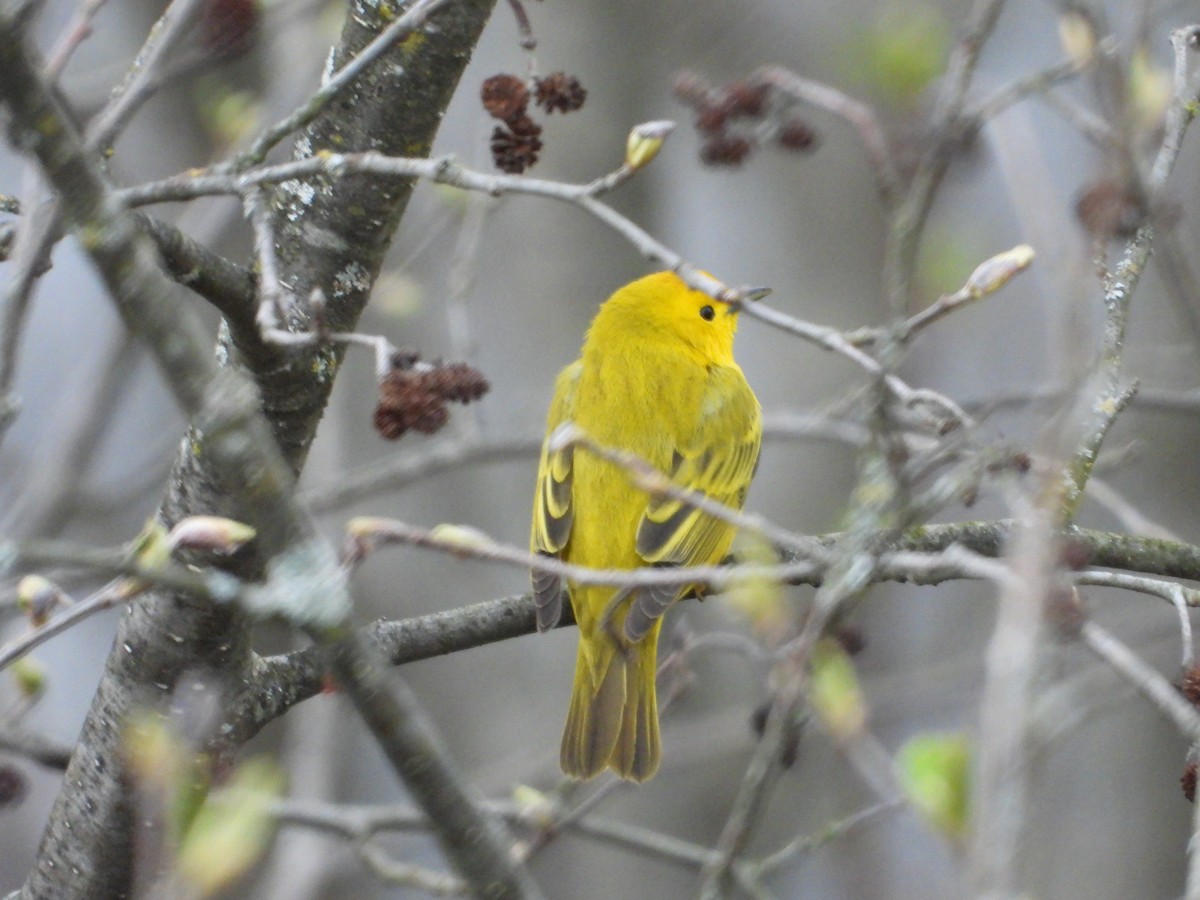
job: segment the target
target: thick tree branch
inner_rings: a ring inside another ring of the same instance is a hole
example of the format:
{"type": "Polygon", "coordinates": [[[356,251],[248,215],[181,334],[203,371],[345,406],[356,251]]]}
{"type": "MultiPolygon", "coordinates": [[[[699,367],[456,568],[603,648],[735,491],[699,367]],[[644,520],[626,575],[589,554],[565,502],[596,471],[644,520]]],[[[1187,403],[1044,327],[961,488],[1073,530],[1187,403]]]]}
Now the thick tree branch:
{"type": "MultiPolygon", "coordinates": [[[[184,442],[161,515],[169,523],[193,512],[222,513],[257,525],[265,555],[281,545],[294,518],[286,499],[293,475],[303,462],[330,391],[341,354],[323,348],[283,352],[263,348],[235,332],[217,370],[206,334],[178,303],[171,303],[149,242],[118,204],[25,52],[12,2],[3,5],[0,22],[0,89],[44,165],[132,328],[147,339],[185,410],[196,415],[192,432],[184,442]],[[267,422],[258,417],[256,398],[232,372],[244,361],[257,382],[267,422]]],[[[157,593],[132,607],[122,625],[24,895],[31,897],[121,896],[131,888],[132,847],[138,844],[120,749],[122,724],[132,710],[162,708],[181,672],[198,667],[226,675],[236,685],[249,661],[243,617],[233,608],[157,593]]],[[[486,0],[472,0],[443,11],[437,34],[393,51],[393,64],[360,76],[358,92],[313,126],[305,145],[309,151],[331,146],[426,152],[492,4],[486,0]]],[[[352,330],[412,187],[406,182],[381,190],[368,179],[295,204],[281,219],[279,256],[287,278],[307,295],[312,286],[344,285],[330,301],[330,321],[337,330],[352,330]]],[[[364,3],[351,10],[339,55],[346,62],[381,29],[379,7],[364,3]]],[[[237,560],[241,573],[260,571],[264,556],[237,560]]]]}
{"type": "MultiPolygon", "coordinates": [[[[358,632],[396,666],[536,633],[535,611],[530,594],[488,601],[400,621],[378,621],[358,632]]],[[[321,648],[314,647],[256,660],[250,689],[228,719],[243,741],[300,702],[318,694],[325,687],[328,668],[321,648]]],[[[1076,545],[1088,565],[1128,570],[1174,578],[1200,580],[1200,547],[1171,541],[1074,528],[1065,531],[1065,539],[1076,545]]],[[[903,533],[895,543],[894,550],[933,554],[957,544],[982,556],[998,559],[1015,524],[1009,520],[926,526],[903,533]]],[[[950,567],[919,573],[901,564],[877,570],[878,580],[911,581],[928,584],[966,576],[950,567]]],[[[832,552],[844,535],[836,533],[817,539],[832,552]]],[[[819,587],[823,577],[816,570],[801,582],[819,587]]],[[[574,625],[569,604],[564,604],[562,627],[574,625]]],[[[1081,578],[1084,584],[1095,579],[1081,578]]]]}
{"type": "Polygon", "coordinates": [[[212,304],[243,340],[253,340],[256,336],[254,317],[256,302],[256,278],[249,268],[233,262],[207,248],[171,224],[142,213],[135,213],[134,218],[154,242],[164,267],[176,282],[194,292],[212,304]]]}
{"type": "MultiPolygon", "coordinates": [[[[535,610],[529,593],[480,603],[401,621],[379,621],[358,631],[364,642],[375,647],[379,656],[395,666],[461,651],[512,638],[536,633],[535,610]]],[[[253,670],[251,685],[229,717],[229,722],[239,733],[239,742],[247,740],[267,723],[283,715],[294,705],[319,693],[326,684],[328,662],[323,648],[315,646],[286,654],[258,659],[253,670]]],[[[560,627],[575,625],[569,604],[565,604],[560,627]]]]}
{"type": "MultiPolygon", "coordinates": [[[[150,242],[116,200],[73,123],[26,50],[12,3],[0,7],[0,92],[26,145],[37,157],[127,325],[151,349],[174,396],[204,436],[208,482],[229,497],[255,498],[253,502],[225,500],[237,517],[256,527],[260,552],[268,556],[286,545],[300,520],[291,503],[292,472],[278,452],[253,390],[234,369],[219,369],[210,350],[211,343],[197,317],[170,297],[150,242]]],[[[25,896],[116,896],[129,891],[134,824],[119,747],[121,727],[131,710],[160,708],[183,667],[210,666],[221,672],[247,659],[244,641],[223,636],[227,628],[242,631],[234,608],[159,594],[128,616],[52,815],[39,854],[38,864],[25,887],[25,896]]]]}
{"type": "Polygon", "coordinates": [[[483,813],[482,798],[474,796],[445,747],[441,745],[412,692],[379,665],[369,645],[354,632],[326,648],[331,671],[379,741],[379,745],[395,769],[402,775],[406,788],[427,815],[432,830],[453,865],[471,887],[472,893],[483,900],[536,900],[541,894],[511,850],[511,842],[498,824],[483,813]]]}

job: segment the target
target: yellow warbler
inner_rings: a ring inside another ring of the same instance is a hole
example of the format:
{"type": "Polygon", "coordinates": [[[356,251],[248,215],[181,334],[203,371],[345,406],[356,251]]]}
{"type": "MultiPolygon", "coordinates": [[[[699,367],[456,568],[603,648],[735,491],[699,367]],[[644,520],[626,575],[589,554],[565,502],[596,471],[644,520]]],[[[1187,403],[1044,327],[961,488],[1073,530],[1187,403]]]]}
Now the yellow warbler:
{"type": "MultiPolygon", "coordinates": [[[[730,306],[688,288],[676,274],[662,271],[621,288],[602,305],[586,336],[581,357],[558,375],[547,424],[548,438],[565,422],[574,423],[600,445],[633,452],[683,486],[740,509],[757,463],[761,434],[761,409],[732,354],[737,318],[730,306]]],[[[657,771],[661,750],[655,689],[656,651],[663,612],[688,588],[641,588],[621,595],[612,587],[567,585],[580,636],[573,690],[561,748],[561,765],[566,774],[587,779],[610,767],[623,778],[643,782],[657,771]]],[[[548,440],[540,460],[531,538],[532,551],[589,567],[633,569],[648,565],[703,565],[719,562],[729,549],[735,529],[679,500],[643,493],[616,465],[580,448],[555,446],[548,440]]],[[[561,611],[561,579],[535,571],[533,581],[540,631],[554,626],[561,611]]]]}

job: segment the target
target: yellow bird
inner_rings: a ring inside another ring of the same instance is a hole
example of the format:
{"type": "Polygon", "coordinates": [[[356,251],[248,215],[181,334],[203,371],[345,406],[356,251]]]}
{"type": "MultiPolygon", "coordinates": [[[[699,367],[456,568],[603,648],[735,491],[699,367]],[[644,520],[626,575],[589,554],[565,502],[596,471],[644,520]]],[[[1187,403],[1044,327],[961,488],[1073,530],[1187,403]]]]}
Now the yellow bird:
{"type": "MultiPolygon", "coordinates": [[[[572,422],[600,445],[633,452],[680,484],[734,508],[742,508],[757,462],[761,439],[761,408],[732,354],[737,317],[733,308],[689,287],[674,273],[662,272],[642,278],[617,291],[602,305],[585,338],[581,357],[558,375],[547,421],[547,439],[565,422],[572,422]]],[[[567,585],[580,636],[574,684],[561,749],[562,771],[577,778],[589,778],[609,767],[626,780],[646,781],[659,767],[661,748],[655,688],[656,652],[663,613],[689,588],[638,589],[619,598],[614,587],[567,585]]],[[[646,566],[691,566],[718,563],[728,552],[735,528],[683,502],[645,494],[615,465],[583,449],[551,447],[548,439],[541,456],[534,504],[531,543],[532,551],[588,567],[630,569],[646,566]]],[[[561,578],[534,571],[533,580],[539,631],[554,627],[561,613],[561,578]]]]}

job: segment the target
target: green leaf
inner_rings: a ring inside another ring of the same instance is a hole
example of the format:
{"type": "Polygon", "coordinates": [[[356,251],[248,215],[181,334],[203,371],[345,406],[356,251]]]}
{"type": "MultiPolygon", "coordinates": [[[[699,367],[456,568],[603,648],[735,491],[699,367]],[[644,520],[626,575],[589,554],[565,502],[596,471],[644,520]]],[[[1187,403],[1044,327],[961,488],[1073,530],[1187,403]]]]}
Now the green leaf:
{"type": "Polygon", "coordinates": [[[853,43],[849,56],[855,68],[854,75],[883,102],[900,107],[910,107],[925,88],[944,71],[951,42],[951,30],[941,9],[931,4],[908,2],[888,4],[866,27],[853,43]]]}
{"type": "Polygon", "coordinates": [[[839,643],[830,637],[818,642],[813,652],[809,694],[810,703],[825,729],[838,741],[846,741],[858,735],[866,724],[867,709],[865,699],[851,659],[839,643]]]}
{"type": "Polygon", "coordinates": [[[177,872],[202,896],[209,896],[228,887],[249,870],[267,850],[274,834],[275,822],[270,810],[271,803],[280,796],[284,788],[284,775],[272,761],[263,757],[255,757],[239,765],[227,784],[211,792],[207,800],[195,815],[180,843],[176,859],[177,872]]]}
{"type": "Polygon", "coordinates": [[[915,805],[929,820],[936,829],[954,841],[961,841],[965,836],[969,818],[971,753],[967,737],[960,733],[929,733],[914,736],[899,749],[897,760],[904,788],[915,805]]]}

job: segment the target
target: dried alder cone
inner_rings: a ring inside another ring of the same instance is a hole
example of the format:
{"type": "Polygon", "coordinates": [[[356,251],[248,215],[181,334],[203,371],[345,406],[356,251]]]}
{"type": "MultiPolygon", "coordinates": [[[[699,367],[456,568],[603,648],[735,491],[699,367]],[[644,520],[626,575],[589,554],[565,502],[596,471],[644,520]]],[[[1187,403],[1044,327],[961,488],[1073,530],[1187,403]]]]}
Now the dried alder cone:
{"type": "Polygon", "coordinates": [[[535,80],[537,104],[549,114],[557,111],[565,114],[580,109],[586,99],[586,91],[576,77],[563,72],[558,72],[535,80]]]}
{"type": "MultiPolygon", "coordinates": [[[[791,769],[798,759],[804,723],[801,719],[793,714],[785,725],[783,738],[779,752],[779,763],[785,769],[791,769]]],[[[755,708],[750,717],[750,728],[756,739],[760,740],[764,737],[772,705],[771,701],[766,701],[755,708]]]]}
{"type": "Polygon", "coordinates": [[[260,29],[261,9],[257,0],[207,0],[201,5],[199,26],[202,45],[209,53],[221,58],[230,58],[242,55],[252,50],[257,42],[260,29]]]}
{"type": "Polygon", "coordinates": [[[1086,186],[1076,201],[1075,210],[1077,219],[1092,236],[1103,239],[1131,237],[1146,219],[1146,212],[1133,190],[1110,179],[1100,179],[1086,186]]]}
{"type": "Polygon", "coordinates": [[[793,101],[773,90],[770,84],[749,79],[734,81],[720,87],[713,87],[698,73],[685,71],[677,76],[674,88],[675,97],[697,113],[694,125],[703,142],[700,153],[702,161],[709,165],[740,165],[761,145],[769,142],[791,152],[808,152],[817,146],[817,135],[807,122],[792,110],[793,101]]]}
{"type": "Polygon", "coordinates": [[[1184,670],[1179,686],[1180,693],[1194,706],[1200,707],[1200,666],[1193,665],[1184,670]]]}
{"type": "Polygon", "coordinates": [[[28,792],[29,785],[26,777],[17,767],[7,764],[0,764],[0,808],[18,805],[22,803],[28,792]]]}
{"type": "Polygon", "coordinates": [[[520,174],[537,162],[538,154],[544,145],[540,139],[541,127],[526,115],[522,114],[510,120],[505,127],[494,128],[490,145],[495,165],[503,171],[510,174],[520,174]]]}
{"type": "MultiPolygon", "coordinates": [[[[490,145],[495,165],[508,174],[521,174],[536,163],[543,144],[541,140],[542,126],[530,117],[528,109],[531,91],[525,81],[515,75],[504,73],[488,77],[481,86],[481,100],[486,111],[504,124],[495,128],[491,136],[490,145]]],[[[586,98],[586,91],[576,77],[562,71],[533,80],[533,96],[537,105],[549,114],[555,111],[566,113],[580,109],[586,98]]]]}
{"type": "Polygon", "coordinates": [[[452,402],[467,404],[482,397],[491,387],[481,372],[464,363],[444,363],[422,364],[416,354],[397,353],[393,358],[392,367],[380,382],[380,399],[374,414],[374,427],[384,438],[394,441],[411,429],[426,434],[436,433],[449,420],[446,404],[452,402]]]}
{"type": "Polygon", "coordinates": [[[505,122],[525,114],[529,98],[529,90],[521,79],[514,75],[500,74],[489,78],[482,83],[481,97],[485,110],[493,117],[505,122]]]}

